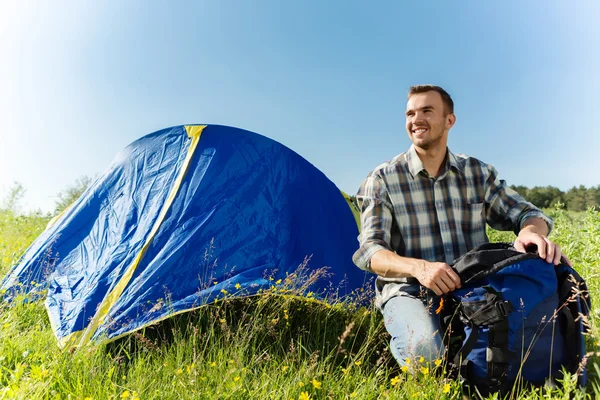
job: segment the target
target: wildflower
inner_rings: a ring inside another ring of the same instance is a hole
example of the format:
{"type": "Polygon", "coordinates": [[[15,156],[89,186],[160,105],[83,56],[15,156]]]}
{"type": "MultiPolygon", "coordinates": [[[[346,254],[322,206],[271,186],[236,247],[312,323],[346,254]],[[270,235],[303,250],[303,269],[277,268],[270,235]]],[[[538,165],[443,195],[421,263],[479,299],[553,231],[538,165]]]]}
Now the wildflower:
{"type": "Polygon", "coordinates": [[[419,359],[419,362],[422,363],[423,363],[425,359],[424,358],[422,355],[419,359]]]}
{"type": "Polygon", "coordinates": [[[300,387],[304,387],[305,386],[304,382],[300,381],[299,384],[300,387]]]}
{"type": "Polygon", "coordinates": [[[429,372],[429,368],[425,367],[423,367],[422,366],[421,371],[423,374],[423,375],[427,375],[429,372]]]}
{"type": "Polygon", "coordinates": [[[396,386],[400,381],[400,376],[395,376],[397,377],[392,378],[390,382],[392,386],[396,386]]]}
{"type": "Polygon", "coordinates": [[[352,391],[354,392],[350,393],[349,397],[352,398],[356,397],[357,395],[356,391],[352,391]]]}
{"type": "Polygon", "coordinates": [[[353,363],[357,366],[360,366],[362,363],[362,361],[356,361],[353,363]]]}
{"type": "Polygon", "coordinates": [[[210,364],[211,367],[216,367],[216,362],[213,362],[211,363],[210,364]]]}
{"type": "Polygon", "coordinates": [[[238,283],[236,283],[235,288],[239,290],[241,287],[242,286],[238,283]]]}
{"type": "Polygon", "coordinates": [[[342,372],[343,374],[347,374],[348,373],[348,369],[344,368],[342,368],[342,372]]]}
{"type": "Polygon", "coordinates": [[[308,392],[301,392],[300,397],[299,395],[299,400],[310,400],[310,395],[309,397],[308,392]]]}
{"type": "Polygon", "coordinates": [[[225,295],[229,294],[228,293],[225,289],[221,289],[221,293],[223,293],[225,295]]]}
{"type": "Polygon", "coordinates": [[[322,384],[322,383],[313,378],[312,383],[313,387],[316,389],[320,389],[322,384]]]}
{"type": "Polygon", "coordinates": [[[219,283],[217,281],[213,281],[213,285],[217,285],[219,283]]]}
{"type": "Polygon", "coordinates": [[[314,294],[312,291],[310,292],[308,292],[307,297],[309,297],[309,298],[313,296],[314,294]]]}
{"type": "Polygon", "coordinates": [[[446,383],[443,388],[442,392],[445,393],[449,393],[450,391],[451,385],[448,383],[446,383]]]}
{"type": "Polygon", "coordinates": [[[140,400],[140,399],[135,391],[132,394],[132,400],[140,400]]]}
{"type": "Polygon", "coordinates": [[[269,277],[269,281],[273,281],[275,279],[273,277],[269,277]]]}
{"type": "Polygon", "coordinates": [[[206,381],[208,379],[206,377],[202,377],[200,378],[202,381],[206,381]]]}
{"type": "Polygon", "coordinates": [[[237,376],[235,377],[234,378],[234,382],[237,382],[241,379],[239,378],[241,377],[237,376]]]}
{"type": "Polygon", "coordinates": [[[31,285],[36,285],[36,282],[32,280],[31,283],[31,285]]]}
{"type": "Polygon", "coordinates": [[[410,365],[411,361],[410,357],[409,359],[408,357],[405,361],[406,365],[410,365]]]}
{"type": "Polygon", "coordinates": [[[176,374],[179,375],[183,373],[183,371],[181,368],[176,370],[176,374]]]}
{"type": "Polygon", "coordinates": [[[289,368],[286,364],[285,366],[282,366],[281,371],[285,373],[288,369],[289,368]]]}
{"type": "Polygon", "coordinates": [[[435,366],[438,367],[442,364],[442,360],[438,359],[437,358],[434,362],[435,366]]]}
{"type": "Polygon", "coordinates": [[[405,373],[406,372],[408,371],[408,366],[402,366],[401,369],[401,371],[405,373]]]}
{"type": "Polygon", "coordinates": [[[92,398],[88,396],[89,397],[85,397],[84,400],[92,400],[92,398]]]}
{"type": "Polygon", "coordinates": [[[187,367],[186,365],[186,370],[188,374],[190,374],[193,367],[193,363],[192,366],[188,365],[187,367]]]}
{"type": "Polygon", "coordinates": [[[125,399],[129,397],[130,396],[130,392],[127,390],[125,391],[119,396],[123,399],[125,399]]]}
{"type": "Polygon", "coordinates": [[[278,285],[281,284],[282,280],[283,279],[279,279],[274,283],[278,285]]]}

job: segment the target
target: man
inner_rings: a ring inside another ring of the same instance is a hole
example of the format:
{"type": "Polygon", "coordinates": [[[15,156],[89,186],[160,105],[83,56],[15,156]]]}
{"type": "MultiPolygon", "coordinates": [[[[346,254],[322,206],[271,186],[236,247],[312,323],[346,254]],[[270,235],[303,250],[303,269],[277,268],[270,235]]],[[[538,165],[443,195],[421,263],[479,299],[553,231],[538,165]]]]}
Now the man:
{"type": "Polygon", "coordinates": [[[441,87],[430,85],[410,87],[406,109],[406,131],[413,144],[409,150],[378,166],[368,175],[358,192],[357,198],[361,211],[360,249],[353,256],[355,264],[378,275],[376,282],[376,303],[383,314],[386,327],[391,336],[391,351],[401,365],[407,365],[413,359],[423,356],[430,362],[443,353],[442,334],[435,311],[439,303],[440,296],[460,287],[460,279],[448,264],[468,251],[489,241],[485,231],[486,222],[497,230],[513,230],[518,236],[514,243],[516,249],[523,252],[531,245],[536,244],[540,257],[557,265],[563,255],[560,248],[547,238],[554,223],[543,213],[500,180],[494,167],[471,157],[453,154],[447,147],[448,135],[456,120],[453,102],[449,94],[441,87]]]}

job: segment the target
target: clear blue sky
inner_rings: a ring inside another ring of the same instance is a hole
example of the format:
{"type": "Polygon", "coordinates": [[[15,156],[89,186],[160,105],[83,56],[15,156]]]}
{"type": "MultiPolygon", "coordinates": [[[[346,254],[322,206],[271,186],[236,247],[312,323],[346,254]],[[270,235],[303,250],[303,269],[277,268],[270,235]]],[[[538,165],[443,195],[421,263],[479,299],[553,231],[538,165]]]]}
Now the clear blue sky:
{"type": "Polygon", "coordinates": [[[472,155],[494,165],[509,184],[553,185],[565,190],[575,185],[600,185],[600,135],[599,122],[600,64],[600,2],[594,1],[411,1],[267,1],[222,0],[216,1],[120,1],[0,2],[0,191],[5,192],[15,180],[27,187],[26,207],[52,211],[57,194],[80,176],[101,174],[118,151],[138,137],[165,127],[189,123],[225,124],[255,131],[283,143],[311,161],[343,190],[353,194],[371,168],[405,150],[410,144],[404,128],[405,97],[410,84],[433,83],[445,87],[455,99],[457,123],[450,133],[449,147],[455,152],[472,155]]]}

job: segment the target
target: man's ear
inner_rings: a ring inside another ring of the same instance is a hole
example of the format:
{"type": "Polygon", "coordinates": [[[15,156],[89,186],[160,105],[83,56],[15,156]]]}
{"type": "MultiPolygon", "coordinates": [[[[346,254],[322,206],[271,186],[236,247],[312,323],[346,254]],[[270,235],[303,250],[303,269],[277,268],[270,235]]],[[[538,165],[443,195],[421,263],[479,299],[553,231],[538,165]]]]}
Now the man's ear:
{"type": "Polygon", "coordinates": [[[446,117],[446,129],[449,129],[453,127],[456,121],[456,117],[455,114],[451,113],[453,114],[448,114],[446,117]]]}

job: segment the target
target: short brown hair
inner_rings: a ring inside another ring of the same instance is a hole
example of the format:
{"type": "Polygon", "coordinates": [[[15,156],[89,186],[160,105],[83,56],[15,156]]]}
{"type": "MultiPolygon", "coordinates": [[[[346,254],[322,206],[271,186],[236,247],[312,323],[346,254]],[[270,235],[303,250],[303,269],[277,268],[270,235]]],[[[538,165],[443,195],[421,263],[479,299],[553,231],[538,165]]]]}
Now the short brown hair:
{"type": "Polygon", "coordinates": [[[409,90],[408,97],[409,99],[413,95],[417,94],[424,93],[431,91],[435,91],[441,95],[447,114],[454,114],[454,105],[453,101],[451,97],[444,89],[439,86],[431,85],[414,85],[416,86],[411,86],[409,90]]]}

